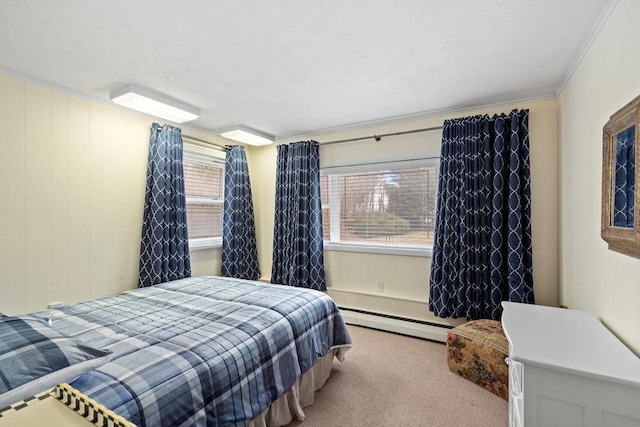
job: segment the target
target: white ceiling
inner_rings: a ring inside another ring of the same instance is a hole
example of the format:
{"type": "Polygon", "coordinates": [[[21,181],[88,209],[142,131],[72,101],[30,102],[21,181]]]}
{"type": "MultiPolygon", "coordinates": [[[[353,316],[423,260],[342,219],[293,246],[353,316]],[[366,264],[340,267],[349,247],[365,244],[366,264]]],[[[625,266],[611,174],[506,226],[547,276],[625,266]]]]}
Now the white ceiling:
{"type": "Polygon", "coordinates": [[[213,130],[241,123],[282,138],[325,129],[393,117],[440,112],[557,94],[598,27],[599,18],[618,0],[398,0],[268,0],[153,0],[0,0],[0,72],[38,81],[98,100],[108,100],[110,91],[128,83],[159,92],[202,109],[202,116],[191,124],[213,130]]]}

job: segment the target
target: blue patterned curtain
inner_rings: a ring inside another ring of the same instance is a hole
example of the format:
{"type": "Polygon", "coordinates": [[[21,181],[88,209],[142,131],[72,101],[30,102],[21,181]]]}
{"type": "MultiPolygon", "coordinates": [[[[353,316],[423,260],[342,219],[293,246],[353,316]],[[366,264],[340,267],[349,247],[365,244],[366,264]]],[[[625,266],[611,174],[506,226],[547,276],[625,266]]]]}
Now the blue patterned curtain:
{"type": "Polygon", "coordinates": [[[287,225],[287,198],[288,194],[287,175],[287,161],[288,145],[283,144],[277,146],[276,173],[275,206],[272,264],[271,283],[278,283],[283,284],[288,276],[287,272],[289,263],[289,258],[286,252],[288,232],[287,225]]]}
{"type": "Polygon", "coordinates": [[[226,152],[223,223],[222,263],[221,276],[253,280],[258,280],[259,274],[253,204],[247,160],[244,147],[240,146],[233,146],[226,152]]]}
{"type": "Polygon", "coordinates": [[[506,300],[519,302],[534,303],[532,264],[530,174],[528,123],[528,110],[513,110],[509,116],[477,116],[444,121],[433,252],[430,280],[429,308],[436,316],[473,319],[486,318],[499,320],[502,312],[501,301],[506,300]]]}
{"type": "Polygon", "coordinates": [[[183,165],[183,145],[180,129],[168,125],[160,126],[155,122],[151,129],[142,233],[140,256],[139,287],[144,287],[191,276],[190,258],[187,228],[183,165]]]}
{"type": "Polygon", "coordinates": [[[276,192],[275,207],[273,253],[273,262],[271,282],[326,291],[323,252],[322,214],[320,196],[319,153],[317,143],[312,141],[277,146],[276,192]]]}

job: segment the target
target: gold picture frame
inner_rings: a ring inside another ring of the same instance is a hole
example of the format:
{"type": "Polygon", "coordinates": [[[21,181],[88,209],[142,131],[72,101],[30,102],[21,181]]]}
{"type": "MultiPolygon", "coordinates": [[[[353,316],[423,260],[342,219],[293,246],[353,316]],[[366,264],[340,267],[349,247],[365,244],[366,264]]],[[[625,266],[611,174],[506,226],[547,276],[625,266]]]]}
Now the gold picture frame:
{"type": "Polygon", "coordinates": [[[638,131],[640,127],[640,95],[613,114],[603,128],[602,193],[601,236],[608,244],[609,249],[640,259],[640,183],[638,179],[640,168],[640,157],[638,147],[638,131]],[[620,148],[627,148],[629,166],[619,167],[620,157],[620,148]],[[625,219],[621,220],[614,209],[620,210],[617,206],[625,203],[625,197],[629,200],[626,205],[627,212],[625,219]],[[631,181],[629,185],[625,185],[621,195],[620,186],[615,184],[625,179],[631,181]],[[628,147],[620,147],[621,135],[626,135],[628,147]],[[619,175],[622,169],[630,171],[627,177],[619,175]]]}

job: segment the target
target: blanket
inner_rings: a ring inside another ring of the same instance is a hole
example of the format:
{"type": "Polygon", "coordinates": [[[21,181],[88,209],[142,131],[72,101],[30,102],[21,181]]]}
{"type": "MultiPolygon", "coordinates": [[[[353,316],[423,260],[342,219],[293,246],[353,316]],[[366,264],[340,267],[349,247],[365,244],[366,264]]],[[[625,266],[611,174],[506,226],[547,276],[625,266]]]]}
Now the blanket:
{"type": "Polygon", "coordinates": [[[295,380],[331,349],[338,348],[337,356],[340,360],[351,345],[351,339],[337,307],[331,298],[319,291],[220,277],[194,277],[126,292],[115,296],[98,299],[36,314],[47,319],[57,330],[99,348],[114,352],[111,361],[98,369],[82,375],[70,385],[138,426],[243,426],[258,415],[294,384],[295,380]]]}

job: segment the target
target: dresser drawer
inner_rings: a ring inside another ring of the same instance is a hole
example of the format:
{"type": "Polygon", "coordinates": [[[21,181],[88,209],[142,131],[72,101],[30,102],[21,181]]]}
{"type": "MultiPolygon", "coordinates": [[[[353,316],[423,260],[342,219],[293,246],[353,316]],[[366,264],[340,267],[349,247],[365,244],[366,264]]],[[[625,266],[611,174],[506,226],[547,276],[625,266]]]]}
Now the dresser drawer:
{"type": "Polygon", "coordinates": [[[524,403],[523,384],[523,364],[507,357],[507,362],[509,366],[509,422],[511,427],[521,427],[524,425],[523,418],[524,403]]]}
{"type": "Polygon", "coordinates": [[[508,360],[509,368],[509,386],[510,394],[522,394],[523,390],[522,383],[523,371],[523,367],[522,363],[516,361],[509,358],[508,360]]]}

